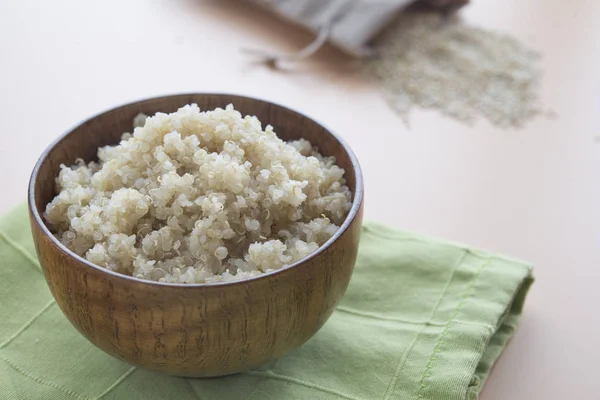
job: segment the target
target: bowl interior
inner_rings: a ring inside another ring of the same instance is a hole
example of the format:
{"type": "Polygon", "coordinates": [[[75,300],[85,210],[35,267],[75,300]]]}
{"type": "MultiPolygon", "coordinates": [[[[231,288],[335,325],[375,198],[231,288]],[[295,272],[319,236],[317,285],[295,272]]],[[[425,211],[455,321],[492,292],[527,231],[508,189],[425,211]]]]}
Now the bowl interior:
{"type": "Polygon", "coordinates": [[[117,144],[123,132],[132,132],[133,118],[140,112],[150,115],[160,112],[170,113],[187,104],[195,103],[203,110],[209,110],[231,104],[244,115],[256,115],[263,125],[271,124],[280,138],[287,141],[303,138],[310,141],[324,155],[336,157],[337,164],[344,169],[347,183],[352,192],[356,193],[358,165],[348,147],[326,129],[312,120],[290,109],[265,101],[234,95],[206,94],[184,94],[150,99],[121,106],[91,118],[59,138],[42,156],[33,176],[34,205],[41,216],[46,206],[56,194],[55,179],[60,169],[60,164],[73,165],[78,157],[87,162],[97,159],[97,149],[102,146],[117,144]]]}
{"type": "Polygon", "coordinates": [[[97,149],[102,146],[118,144],[123,132],[131,132],[133,128],[133,118],[140,112],[150,115],[160,112],[170,113],[187,104],[195,103],[203,110],[210,110],[231,104],[244,115],[256,115],[264,126],[271,124],[280,138],[287,141],[303,138],[310,141],[323,155],[336,157],[337,164],[344,169],[347,183],[353,194],[353,206],[346,220],[351,219],[356,212],[362,199],[362,186],[360,170],[355,157],[347,145],[324,127],[299,113],[279,105],[257,99],[225,94],[183,94],[145,100],[118,107],[93,117],[84,122],[59,138],[41,157],[33,172],[30,187],[30,202],[37,211],[36,219],[44,224],[42,216],[46,206],[56,194],[55,179],[59,172],[61,164],[72,165],[79,158],[89,162],[97,159],[97,149]]]}

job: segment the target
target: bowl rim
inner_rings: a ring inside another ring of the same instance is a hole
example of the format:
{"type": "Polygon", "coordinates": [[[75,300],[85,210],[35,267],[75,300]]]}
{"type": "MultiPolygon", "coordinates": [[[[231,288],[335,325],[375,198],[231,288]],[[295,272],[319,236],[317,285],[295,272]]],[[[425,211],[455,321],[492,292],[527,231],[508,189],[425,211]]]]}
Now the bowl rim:
{"type": "Polygon", "coordinates": [[[49,238],[62,252],[78,261],[85,266],[106,274],[135,283],[156,286],[163,286],[177,288],[205,288],[248,284],[254,281],[268,278],[275,275],[286,274],[296,267],[316,257],[322,253],[346,232],[358,214],[363,202],[364,190],[362,172],[358,160],[350,147],[340,136],[323,124],[300,112],[275,102],[260,98],[223,92],[219,93],[211,93],[191,92],[187,93],[174,94],[151,97],[125,103],[102,111],[84,120],[62,134],[47,147],[38,159],[30,176],[28,187],[28,207],[33,219],[45,236],[49,238]],[[293,263],[276,270],[264,273],[257,276],[239,280],[207,283],[171,283],[148,280],[115,272],[94,264],[70,250],[53,235],[38,211],[35,202],[35,188],[39,172],[43,163],[53,149],[57,146],[78,128],[95,119],[109,112],[143,102],[162,99],[183,97],[184,96],[205,96],[236,97],[242,99],[263,102],[296,114],[311,121],[326,130],[341,146],[349,157],[355,176],[355,187],[351,209],[341,225],[334,235],[330,238],[314,252],[303,258],[293,263]]]}

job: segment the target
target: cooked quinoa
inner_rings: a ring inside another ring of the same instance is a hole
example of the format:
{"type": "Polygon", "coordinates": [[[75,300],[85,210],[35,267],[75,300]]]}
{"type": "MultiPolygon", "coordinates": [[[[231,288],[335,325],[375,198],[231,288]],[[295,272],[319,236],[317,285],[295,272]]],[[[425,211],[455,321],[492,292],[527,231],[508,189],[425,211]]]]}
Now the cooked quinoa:
{"type": "Polygon", "coordinates": [[[98,161],[87,164],[80,160],[73,166],[62,166],[57,181],[59,194],[46,207],[45,218],[58,239],[71,250],[95,264],[110,270],[148,280],[177,283],[206,283],[244,279],[282,268],[303,258],[315,251],[336,232],[351,207],[351,193],[344,180],[344,170],[336,165],[334,158],[321,156],[306,139],[284,143],[268,124],[264,129],[257,117],[243,116],[231,106],[202,112],[196,104],[190,104],[171,114],[159,113],[153,116],[138,115],[134,120],[134,133],[124,133],[118,145],[98,149],[98,161]]]}

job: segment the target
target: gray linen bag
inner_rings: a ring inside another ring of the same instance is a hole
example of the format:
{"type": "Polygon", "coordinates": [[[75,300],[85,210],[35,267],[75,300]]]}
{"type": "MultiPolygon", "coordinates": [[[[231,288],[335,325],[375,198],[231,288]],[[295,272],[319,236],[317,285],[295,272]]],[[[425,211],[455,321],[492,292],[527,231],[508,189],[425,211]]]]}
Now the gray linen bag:
{"type": "MultiPolygon", "coordinates": [[[[416,0],[244,0],[272,11],[281,17],[317,34],[315,41],[297,53],[286,56],[269,56],[261,52],[254,52],[273,59],[297,59],[306,57],[312,54],[328,41],[353,56],[361,57],[370,55],[371,51],[368,47],[368,43],[405,8],[416,0]]],[[[420,0],[420,4],[443,9],[460,7],[470,0],[420,0]]]]}

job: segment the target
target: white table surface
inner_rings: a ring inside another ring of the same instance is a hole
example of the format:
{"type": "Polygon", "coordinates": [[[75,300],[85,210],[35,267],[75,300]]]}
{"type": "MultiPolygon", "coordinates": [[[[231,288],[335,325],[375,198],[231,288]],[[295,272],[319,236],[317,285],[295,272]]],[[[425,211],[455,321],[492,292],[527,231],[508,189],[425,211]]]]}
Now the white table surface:
{"type": "Polygon", "coordinates": [[[122,103],[156,95],[194,91],[235,92],[280,102],[314,117],[342,135],[354,149],[363,167],[366,186],[366,218],[496,251],[535,263],[537,281],[529,296],[520,328],[497,364],[481,396],[482,400],[507,399],[514,400],[597,399],[598,361],[600,354],[600,213],[600,52],[600,2],[593,0],[513,0],[495,1],[476,0],[463,12],[470,22],[512,33],[544,52],[545,79],[542,92],[544,102],[559,114],[558,120],[537,119],[521,131],[500,131],[483,122],[469,128],[431,112],[415,112],[409,131],[385,104],[376,88],[351,69],[347,57],[328,47],[313,60],[278,73],[249,64],[239,47],[258,47],[285,51],[299,48],[311,37],[272,20],[268,15],[230,1],[185,0],[5,1],[0,3],[0,133],[1,213],[25,199],[28,176],[38,156],[56,136],[91,115],[122,103]]]}

